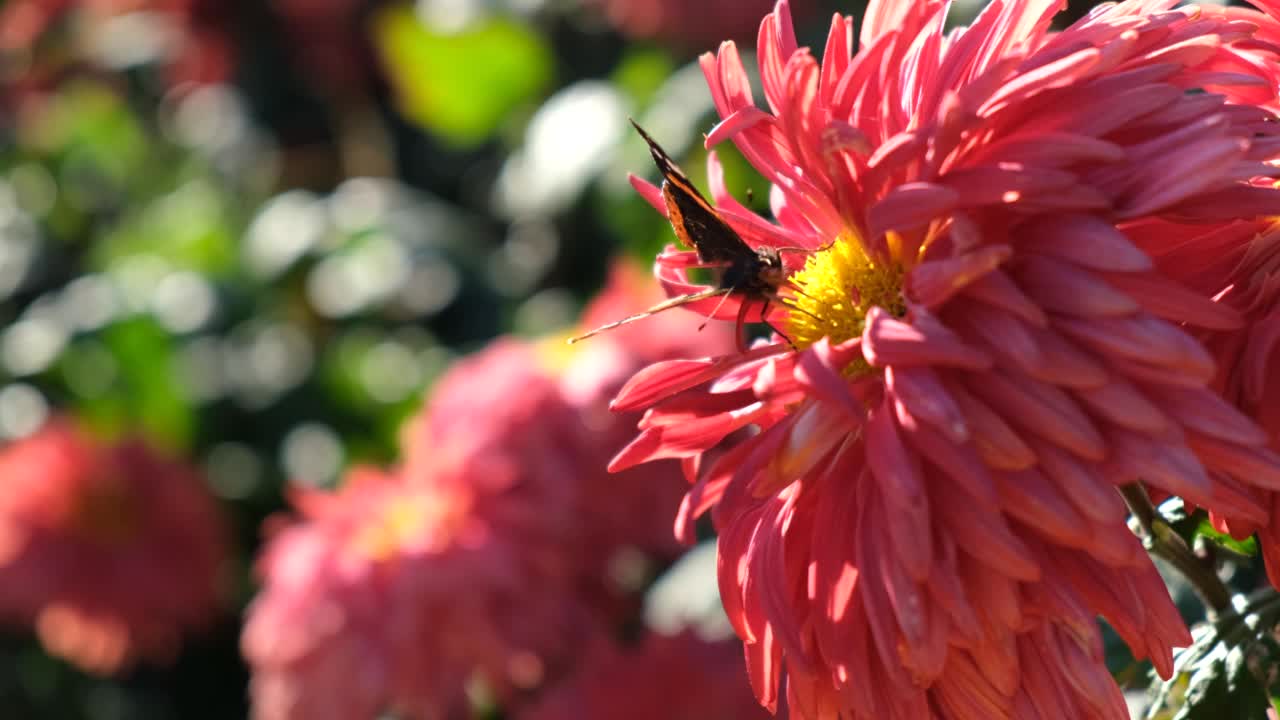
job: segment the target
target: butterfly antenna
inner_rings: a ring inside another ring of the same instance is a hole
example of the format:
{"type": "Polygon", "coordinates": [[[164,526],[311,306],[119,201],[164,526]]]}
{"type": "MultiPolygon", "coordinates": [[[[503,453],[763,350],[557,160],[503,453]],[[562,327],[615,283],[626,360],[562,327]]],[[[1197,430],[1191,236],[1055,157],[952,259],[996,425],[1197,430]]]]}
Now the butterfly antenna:
{"type": "Polygon", "coordinates": [[[699,300],[714,296],[727,291],[717,288],[713,288],[708,290],[674,297],[653,306],[642,312],[596,328],[586,333],[568,339],[567,344],[573,344],[599,334],[645,318],[663,311],[699,300]]]}

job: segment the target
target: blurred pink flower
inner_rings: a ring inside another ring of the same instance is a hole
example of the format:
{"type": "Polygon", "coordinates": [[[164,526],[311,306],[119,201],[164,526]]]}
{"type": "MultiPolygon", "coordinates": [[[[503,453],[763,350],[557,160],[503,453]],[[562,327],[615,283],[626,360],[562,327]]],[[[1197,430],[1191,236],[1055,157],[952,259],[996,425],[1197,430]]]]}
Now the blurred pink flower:
{"type": "Polygon", "coordinates": [[[297,491],[294,502],[302,518],[273,537],[259,563],[264,589],[251,606],[241,644],[253,670],[251,689],[255,717],[265,720],[288,718],[362,720],[390,712],[406,718],[436,718],[466,707],[466,683],[477,675],[500,687],[538,684],[545,654],[559,651],[574,633],[563,597],[564,579],[540,557],[550,529],[538,518],[494,526],[493,519],[513,520],[515,514],[534,515],[539,508],[522,505],[520,490],[407,481],[375,470],[353,470],[339,492],[297,491]]]}
{"type": "Polygon", "coordinates": [[[274,538],[262,558],[263,592],[253,604],[243,638],[244,651],[254,670],[252,692],[256,717],[266,720],[305,718],[372,719],[389,710],[407,718],[433,718],[465,707],[467,682],[479,677],[502,698],[539,684],[592,627],[575,594],[574,479],[573,416],[527,346],[504,341],[460,363],[438,383],[431,400],[404,430],[404,466],[392,476],[366,470],[354,473],[338,493],[301,492],[296,502],[302,520],[274,538]]]}
{"type": "MultiPolygon", "coordinates": [[[[434,387],[429,400],[402,431],[402,463],[395,472],[356,471],[338,492],[298,491],[295,503],[302,517],[273,538],[259,565],[264,587],[251,609],[242,644],[254,671],[252,687],[256,715],[263,720],[290,718],[371,718],[388,709],[407,717],[432,717],[464,707],[467,680],[479,675],[505,702],[563,672],[573,653],[600,627],[618,620],[635,603],[634,588],[626,584],[626,560],[636,552],[665,563],[679,552],[670,525],[686,486],[675,462],[611,477],[605,471],[606,459],[630,437],[626,422],[609,414],[606,400],[642,362],[627,347],[643,338],[624,334],[578,351],[568,351],[559,337],[538,345],[503,339],[455,365],[434,387]]],[[[652,329],[641,358],[654,359],[701,348],[731,346],[725,327],[693,334],[700,317],[665,318],[652,329]]],[[[637,278],[620,269],[599,302],[611,307],[643,308],[650,300],[637,278]]]]}
{"type": "Polygon", "coordinates": [[[215,505],[194,470],[135,441],[105,445],[79,432],[67,421],[54,421],[34,434],[0,450],[0,618],[9,623],[32,623],[47,652],[69,660],[88,672],[113,673],[140,659],[166,663],[177,653],[182,634],[202,628],[214,618],[221,606],[226,556],[224,531],[215,505]]]}
{"type": "Polygon", "coordinates": [[[637,648],[626,650],[602,641],[582,658],[575,673],[560,684],[552,688],[529,709],[517,715],[517,720],[653,720],[765,720],[773,717],[756,702],[745,677],[741,648],[736,642],[707,642],[688,632],[677,636],[648,635],[637,648]]]}
{"type": "MultiPolygon", "coordinates": [[[[1244,45],[1260,56],[1272,52],[1250,38],[1256,25],[1159,0],[1103,5],[1061,33],[1048,28],[1061,3],[1047,0],[995,0],[967,27],[944,33],[946,2],[871,2],[851,57],[853,18],[835,17],[821,63],[797,45],[786,2],[763,21],[757,54],[769,112],[756,106],[737,48],[730,42],[701,60],[721,121],[707,136],[708,148],[729,138],[772,184],[773,224],[749,212],[727,193],[714,153],[709,160],[710,188],[723,216],[749,244],[807,249],[770,321],[788,336],[717,358],[660,362],[636,374],[613,402],[617,410],[648,408],[637,439],[613,460],[614,470],[665,457],[695,462],[720,445],[681,507],[682,523],[711,509],[720,533],[720,583],[726,609],[746,647],[753,686],[764,705],[775,705],[785,670],[790,709],[804,718],[1127,718],[1123,699],[1105,669],[1095,616],[1103,615],[1139,657],[1149,657],[1163,677],[1171,672],[1171,648],[1191,641],[1157,574],[1125,523],[1126,511],[1114,487],[1139,481],[1203,507],[1262,525],[1269,516],[1253,492],[1280,489],[1280,462],[1262,430],[1213,392],[1214,358],[1180,324],[1205,332],[1239,328],[1240,314],[1167,278],[1117,226],[1157,218],[1204,222],[1280,214],[1280,192],[1249,180],[1280,173],[1266,162],[1280,146],[1270,112],[1242,101],[1270,81],[1261,63],[1236,62],[1244,45]]],[[[655,267],[670,294],[699,289],[684,274],[697,256],[668,248],[655,267]]],[[[661,211],[659,189],[637,179],[636,187],[661,211]]],[[[717,316],[732,320],[740,308],[731,300],[717,316]]]]}

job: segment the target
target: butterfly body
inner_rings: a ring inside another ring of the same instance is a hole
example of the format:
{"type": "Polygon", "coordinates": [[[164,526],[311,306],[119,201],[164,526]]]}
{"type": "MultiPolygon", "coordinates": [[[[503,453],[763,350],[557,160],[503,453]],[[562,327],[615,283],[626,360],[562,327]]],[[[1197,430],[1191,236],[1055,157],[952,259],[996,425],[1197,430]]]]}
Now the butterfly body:
{"type": "Polygon", "coordinates": [[[696,251],[703,264],[724,268],[718,284],[723,289],[751,294],[752,290],[777,288],[786,279],[781,259],[776,249],[769,247],[751,248],[706,200],[658,143],[633,121],[633,125],[649,146],[651,154],[663,178],[661,189],[669,220],[679,240],[696,251]]]}
{"type": "Polygon", "coordinates": [[[671,298],[641,313],[601,327],[571,340],[576,341],[667,309],[710,297],[737,295],[743,300],[738,320],[741,327],[751,301],[756,301],[766,305],[777,298],[777,289],[786,283],[787,274],[778,250],[767,246],[753,248],[722,218],[659,145],[639,125],[632,121],[636,129],[649,146],[652,157],[663,177],[661,190],[669,221],[678,239],[686,246],[694,249],[703,267],[720,269],[717,286],[704,291],[671,298]]]}

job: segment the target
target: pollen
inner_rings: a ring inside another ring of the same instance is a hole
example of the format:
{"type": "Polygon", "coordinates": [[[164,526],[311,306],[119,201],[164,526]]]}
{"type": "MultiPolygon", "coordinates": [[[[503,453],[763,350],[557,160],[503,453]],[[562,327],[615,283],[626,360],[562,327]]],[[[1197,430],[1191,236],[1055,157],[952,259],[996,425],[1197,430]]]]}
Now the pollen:
{"type": "Polygon", "coordinates": [[[882,263],[869,257],[856,237],[841,235],[832,244],[808,257],[804,267],[791,275],[789,280],[792,290],[787,300],[790,311],[787,325],[789,338],[798,349],[805,349],[824,337],[836,344],[862,335],[867,312],[877,305],[897,317],[904,316],[906,308],[902,293],[903,270],[895,263],[882,263]]]}

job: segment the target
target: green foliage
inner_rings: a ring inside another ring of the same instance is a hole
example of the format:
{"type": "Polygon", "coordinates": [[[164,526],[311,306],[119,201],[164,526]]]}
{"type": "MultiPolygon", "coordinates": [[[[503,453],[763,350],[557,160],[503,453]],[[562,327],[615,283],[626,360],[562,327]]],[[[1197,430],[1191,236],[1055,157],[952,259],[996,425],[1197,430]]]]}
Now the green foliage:
{"type": "Polygon", "coordinates": [[[1211,720],[1226,717],[1242,720],[1266,720],[1270,703],[1267,695],[1255,676],[1249,671],[1245,651],[1238,647],[1221,652],[1219,645],[1210,656],[1198,664],[1188,680],[1184,706],[1173,716],[1173,720],[1211,720]]]}
{"type": "Polygon", "coordinates": [[[1146,717],[1150,720],[1218,720],[1225,717],[1234,720],[1266,720],[1274,698],[1280,695],[1280,647],[1274,634],[1276,623],[1280,616],[1280,593],[1268,588],[1248,598],[1237,597],[1235,609],[1195,629],[1193,645],[1175,654],[1175,672],[1172,678],[1153,685],[1153,701],[1146,717]]]}
{"type": "Polygon", "coordinates": [[[625,54],[612,74],[612,81],[617,88],[628,95],[637,107],[642,107],[649,103],[674,71],[674,64],[668,53],[652,48],[632,48],[625,54]]]}
{"type": "Polygon", "coordinates": [[[552,54],[541,36],[516,21],[495,17],[473,22],[458,30],[430,27],[408,5],[392,6],[378,14],[373,26],[374,37],[399,96],[403,115],[457,146],[470,146],[486,141],[514,111],[529,104],[547,91],[553,75],[552,54]]]}
{"type": "Polygon", "coordinates": [[[1206,513],[1202,510],[1188,514],[1181,499],[1174,497],[1162,504],[1160,508],[1160,512],[1165,521],[1190,545],[1195,545],[1197,541],[1206,542],[1242,557],[1255,557],[1258,551],[1256,538],[1251,536],[1238,540],[1225,533],[1220,532],[1213,527],[1206,513]]]}
{"type": "Polygon", "coordinates": [[[1213,528],[1207,519],[1202,518],[1196,526],[1195,532],[1196,536],[1201,537],[1219,546],[1229,550],[1239,555],[1251,557],[1258,554],[1257,541],[1253,535],[1242,540],[1238,540],[1213,528]]]}
{"type": "Polygon", "coordinates": [[[140,430],[157,442],[179,450],[189,447],[195,428],[196,420],[193,408],[182,386],[174,356],[174,345],[172,337],[150,317],[140,316],[112,325],[102,333],[101,338],[117,367],[115,379],[107,393],[84,403],[80,410],[86,418],[119,432],[127,430],[140,430]]]}
{"type": "Polygon", "coordinates": [[[226,277],[234,272],[238,258],[235,245],[239,229],[232,221],[236,216],[230,198],[206,177],[183,181],[176,178],[177,186],[164,194],[146,200],[127,210],[122,220],[95,244],[88,259],[91,267],[104,270],[127,258],[145,255],[161,258],[173,269],[185,269],[216,277],[226,277]]]}

